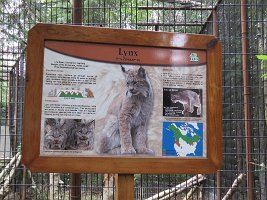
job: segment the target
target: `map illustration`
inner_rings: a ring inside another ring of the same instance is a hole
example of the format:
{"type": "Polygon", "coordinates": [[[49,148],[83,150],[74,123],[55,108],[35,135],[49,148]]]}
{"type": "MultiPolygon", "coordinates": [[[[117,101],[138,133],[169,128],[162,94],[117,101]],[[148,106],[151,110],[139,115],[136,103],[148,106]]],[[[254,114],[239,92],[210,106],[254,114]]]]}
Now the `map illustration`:
{"type": "Polygon", "coordinates": [[[189,157],[191,156],[196,157],[203,157],[203,123],[195,123],[175,122],[163,122],[163,132],[162,151],[162,155],[164,156],[168,156],[189,157]]]}

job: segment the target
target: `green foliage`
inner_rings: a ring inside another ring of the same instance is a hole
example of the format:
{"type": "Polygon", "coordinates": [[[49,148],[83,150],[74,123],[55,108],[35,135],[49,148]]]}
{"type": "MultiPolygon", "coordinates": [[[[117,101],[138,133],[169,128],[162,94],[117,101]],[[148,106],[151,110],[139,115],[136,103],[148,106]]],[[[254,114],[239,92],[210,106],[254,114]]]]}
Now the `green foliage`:
{"type": "Polygon", "coordinates": [[[2,121],[1,120],[1,118],[6,118],[7,116],[7,106],[8,102],[7,87],[6,81],[4,81],[0,79],[0,122],[0,126],[2,125],[1,122],[4,122],[2,121]]]}
{"type": "Polygon", "coordinates": [[[30,28],[36,24],[41,22],[44,23],[71,23],[72,19],[72,12],[71,14],[72,6],[70,0],[66,1],[58,0],[38,0],[34,1],[30,0],[22,0],[18,1],[10,0],[0,0],[0,38],[1,36],[0,47],[6,50],[14,48],[14,46],[18,46],[20,49],[24,49],[26,46],[27,38],[27,34],[30,28]]]}
{"type": "Polygon", "coordinates": [[[266,60],[267,62],[267,55],[257,55],[257,58],[261,60],[266,60]]]}
{"type": "MultiPolygon", "coordinates": [[[[98,1],[100,0],[84,0],[84,12],[83,14],[84,18],[83,20],[84,24],[92,26],[99,26],[115,28],[126,28],[137,29],[137,22],[145,22],[149,18],[151,18],[152,11],[139,10],[137,6],[142,6],[145,2],[139,1],[123,0],[117,1],[119,0],[98,1]]],[[[148,0],[146,3],[151,4],[152,0],[148,0]]]]}
{"type": "MultiPolygon", "coordinates": [[[[0,112],[1,113],[5,113],[7,106],[7,85],[5,81],[1,81],[0,79],[0,98],[1,96],[0,101],[0,108],[2,112],[0,112]]],[[[2,116],[0,116],[0,117],[4,117],[2,116]]]]}
{"type": "MultiPolygon", "coordinates": [[[[262,64],[263,67],[267,67],[267,63],[266,65],[267,59],[267,55],[257,55],[257,58],[263,62],[263,66],[262,64]]],[[[267,77],[267,73],[263,73],[261,77],[264,78],[266,78],[267,77]]]]}

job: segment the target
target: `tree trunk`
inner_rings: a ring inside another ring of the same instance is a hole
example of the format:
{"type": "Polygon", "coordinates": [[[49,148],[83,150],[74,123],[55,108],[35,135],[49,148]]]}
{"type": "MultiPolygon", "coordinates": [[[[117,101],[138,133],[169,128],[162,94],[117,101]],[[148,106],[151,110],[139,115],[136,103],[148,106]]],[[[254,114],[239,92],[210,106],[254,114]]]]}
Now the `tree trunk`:
{"type": "Polygon", "coordinates": [[[231,187],[223,198],[222,200],[227,200],[231,199],[236,190],[241,182],[245,179],[246,175],[247,174],[241,173],[234,181],[231,187]]]}
{"type": "Polygon", "coordinates": [[[103,198],[101,199],[106,200],[112,200],[114,196],[114,174],[104,174],[103,183],[104,184],[103,189],[103,198]]]}
{"type": "Polygon", "coordinates": [[[60,174],[58,173],[50,173],[49,176],[49,186],[50,184],[49,193],[49,199],[60,199],[60,187],[59,183],[61,182],[60,178],[60,174]]]}
{"type": "Polygon", "coordinates": [[[197,175],[191,178],[186,181],[179,184],[174,187],[168,189],[160,192],[159,193],[152,196],[146,199],[147,200],[162,199],[170,199],[170,197],[174,197],[173,196],[182,192],[189,188],[193,187],[193,186],[201,184],[202,182],[206,180],[206,177],[204,175],[200,174],[197,175]]]}

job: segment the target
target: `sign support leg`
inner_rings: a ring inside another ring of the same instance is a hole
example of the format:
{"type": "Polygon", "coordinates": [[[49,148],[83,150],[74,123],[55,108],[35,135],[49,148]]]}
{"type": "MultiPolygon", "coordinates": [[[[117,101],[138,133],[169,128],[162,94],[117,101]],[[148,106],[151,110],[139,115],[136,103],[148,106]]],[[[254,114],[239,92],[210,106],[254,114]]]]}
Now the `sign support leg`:
{"type": "Polygon", "coordinates": [[[81,174],[74,173],[72,174],[71,175],[71,200],[81,200],[81,174]]]}
{"type": "Polygon", "coordinates": [[[116,186],[116,200],[133,200],[134,198],[134,174],[116,174],[115,178],[116,186]]]}
{"type": "MultiPolygon", "coordinates": [[[[73,173],[72,175],[71,173],[71,200],[81,200],[81,174],[77,173],[73,173]]],[[[82,24],[83,20],[83,1],[81,0],[74,0],[72,1],[73,5],[72,12],[73,10],[73,24],[80,25],[82,24]]]]}

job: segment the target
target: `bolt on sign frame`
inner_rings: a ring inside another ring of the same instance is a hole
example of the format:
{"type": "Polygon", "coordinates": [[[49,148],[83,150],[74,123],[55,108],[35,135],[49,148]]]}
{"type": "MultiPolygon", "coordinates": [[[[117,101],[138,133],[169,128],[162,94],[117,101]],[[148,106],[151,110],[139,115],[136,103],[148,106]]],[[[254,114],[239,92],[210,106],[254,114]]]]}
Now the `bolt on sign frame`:
{"type": "Polygon", "coordinates": [[[221,76],[221,44],[214,36],[204,35],[156,32],[63,25],[38,24],[29,31],[28,39],[26,80],[24,126],[23,141],[23,156],[22,161],[31,171],[46,172],[71,172],[75,173],[94,172],[104,172],[124,174],[143,173],[209,173],[214,172],[220,167],[222,159],[222,139],[221,76]]]}

